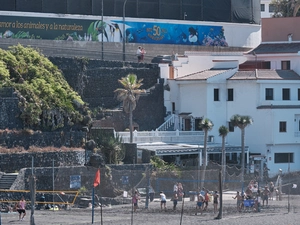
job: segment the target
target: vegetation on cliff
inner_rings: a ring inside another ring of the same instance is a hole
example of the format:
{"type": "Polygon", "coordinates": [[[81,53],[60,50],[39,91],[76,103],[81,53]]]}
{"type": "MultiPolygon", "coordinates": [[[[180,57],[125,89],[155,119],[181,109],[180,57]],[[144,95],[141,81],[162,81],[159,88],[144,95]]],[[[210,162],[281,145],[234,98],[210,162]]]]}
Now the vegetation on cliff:
{"type": "Polygon", "coordinates": [[[55,130],[67,126],[79,125],[84,126],[90,122],[90,113],[88,108],[78,94],[68,84],[60,70],[38,51],[29,47],[24,47],[20,45],[10,47],[9,50],[0,49],[0,87],[11,87],[15,90],[15,94],[19,99],[19,107],[21,111],[20,117],[24,122],[25,127],[44,130],[55,130]]]}

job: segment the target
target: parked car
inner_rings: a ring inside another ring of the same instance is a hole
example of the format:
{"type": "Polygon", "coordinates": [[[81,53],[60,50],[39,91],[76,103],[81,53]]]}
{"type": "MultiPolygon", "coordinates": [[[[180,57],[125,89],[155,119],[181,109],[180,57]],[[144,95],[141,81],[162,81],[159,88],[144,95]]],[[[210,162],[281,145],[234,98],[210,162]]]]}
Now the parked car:
{"type": "MultiPolygon", "coordinates": [[[[137,188],[137,190],[140,196],[142,197],[146,197],[147,192],[145,191],[147,191],[146,187],[139,187],[141,188],[137,188]]],[[[155,192],[153,188],[150,186],[149,190],[149,194],[150,202],[151,202],[153,201],[155,192]]]]}
{"type": "Polygon", "coordinates": [[[167,63],[171,64],[172,62],[172,56],[170,55],[158,55],[152,59],[151,62],[152,63],[167,63]]]}

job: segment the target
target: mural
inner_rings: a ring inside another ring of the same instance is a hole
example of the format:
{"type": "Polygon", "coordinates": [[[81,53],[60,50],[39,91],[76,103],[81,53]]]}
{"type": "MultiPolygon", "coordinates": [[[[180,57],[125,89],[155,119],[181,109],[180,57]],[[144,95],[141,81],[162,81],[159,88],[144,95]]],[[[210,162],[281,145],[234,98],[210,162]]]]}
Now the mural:
{"type": "Polygon", "coordinates": [[[0,21],[0,38],[38,39],[77,41],[95,41],[102,42],[122,42],[125,37],[127,43],[133,43],[173,44],[188,45],[223,46],[228,46],[224,34],[224,30],[222,26],[197,25],[193,24],[180,24],[172,23],[150,22],[146,21],[142,22],[138,19],[135,21],[125,21],[125,35],[123,35],[123,21],[107,18],[103,21],[99,20],[80,19],[43,17],[9,16],[1,16],[0,21]]]}

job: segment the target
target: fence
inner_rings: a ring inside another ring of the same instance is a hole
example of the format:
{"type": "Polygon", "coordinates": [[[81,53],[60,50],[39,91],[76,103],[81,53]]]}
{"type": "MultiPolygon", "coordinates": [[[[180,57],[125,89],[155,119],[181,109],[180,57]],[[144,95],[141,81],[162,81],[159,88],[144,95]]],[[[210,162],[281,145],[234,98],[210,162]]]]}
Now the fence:
{"type": "MultiPolygon", "coordinates": [[[[214,191],[219,191],[219,181],[220,166],[208,167],[204,177],[203,170],[199,170],[195,167],[185,168],[183,170],[165,171],[158,170],[149,164],[133,164],[121,166],[112,165],[101,168],[101,181],[99,186],[95,187],[95,204],[114,205],[127,204],[131,204],[131,195],[136,190],[140,191],[143,204],[150,207],[157,207],[155,202],[159,202],[161,190],[166,194],[168,201],[172,197],[175,183],[181,183],[183,188],[182,192],[188,201],[186,210],[190,213],[194,211],[194,204],[189,203],[195,200],[195,194],[203,187],[211,192],[214,191]],[[149,199],[146,198],[149,187],[149,199]]],[[[49,167],[43,168],[26,169],[20,172],[18,177],[13,186],[15,190],[0,190],[0,196],[2,209],[6,209],[7,205],[12,204],[18,201],[22,195],[25,196],[26,201],[30,202],[29,185],[27,181],[33,172],[36,178],[36,204],[48,204],[52,207],[53,204],[63,208],[65,205],[70,204],[74,207],[88,207],[92,202],[92,188],[97,168],[91,167],[49,167]],[[40,201],[42,192],[45,196],[45,202],[40,201]]],[[[281,201],[275,201],[279,197],[274,193],[273,201],[269,201],[270,207],[264,208],[265,212],[269,212],[287,207],[295,213],[299,207],[297,183],[299,182],[299,174],[281,174],[281,182],[277,182],[277,177],[271,178],[267,181],[269,186],[271,180],[275,184],[275,188],[281,188],[281,201]]],[[[243,186],[241,179],[240,169],[233,167],[226,167],[225,180],[223,187],[223,194],[227,212],[236,210],[236,200],[232,199],[238,191],[246,190],[251,181],[255,181],[254,175],[245,175],[245,181],[243,186]]],[[[265,182],[258,182],[259,188],[263,191],[266,184],[265,182]]]]}

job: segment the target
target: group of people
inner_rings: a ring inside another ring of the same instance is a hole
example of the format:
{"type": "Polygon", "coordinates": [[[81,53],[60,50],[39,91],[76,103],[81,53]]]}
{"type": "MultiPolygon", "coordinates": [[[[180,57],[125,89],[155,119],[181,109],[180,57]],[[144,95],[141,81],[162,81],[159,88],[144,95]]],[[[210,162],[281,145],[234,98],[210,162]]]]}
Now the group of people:
{"type": "Polygon", "coordinates": [[[141,46],[139,46],[136,53],[137,57],[139,63],[144,61],[144,57],[146,53],[146,50],[141,46]]]}
{"type": "MultiPolygon", "coordinates": [[[[195,215],[197,215],[198,209],[200,212],[202,216],[203,211],[206,211],[208,207],[208,205],[211,200],[211,194],[210,194],[208,189],[202,188],[202,190],[198,193],[197,194],[196,212],[195,215]]],[[[218,210],[219,196],[218,191],[214,191],[212,194],[214,210],[214,212],[215,214],[218,210]]]]}
{"type": "Polygon", "coordinates": [[[276,200],[278,200],[278,189],[274,186],[273,182],[270,182],[270,184],[266,184],[263,189],[259,188],[258,182],[251,180],[245,191],[245,193],[240,194],[238,190],[237,193],[235,197],[233,197],[233,199],[237,199],[237,210],[240,212],[243,208],[244,210],[244,200],[249,200],[254,204],[249,206],[253,206],[254,211],[260,212],[261,202],[263,207],[266,206],[264,205],[268,206],[269,200],[273,200],[274,196],[274,191],[276,194],[276,200]]]}

